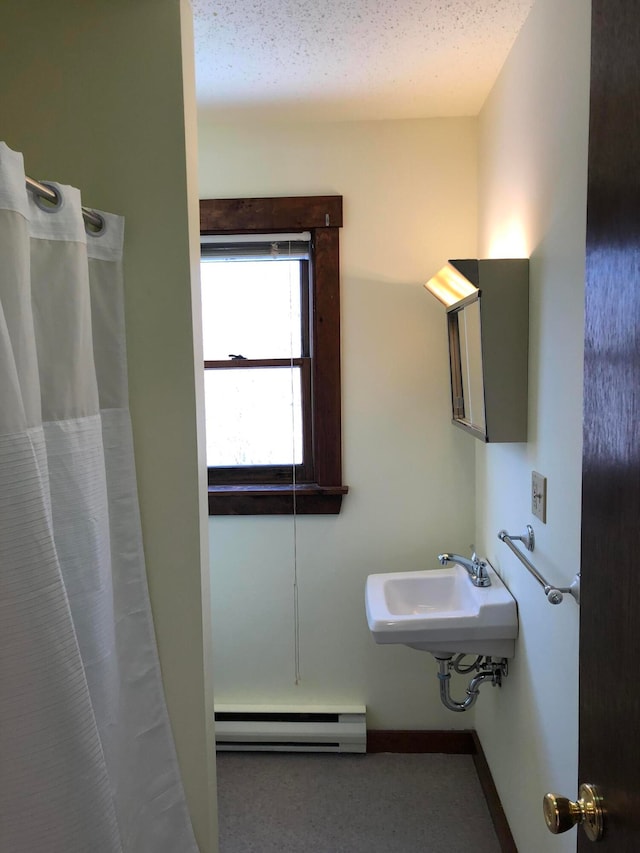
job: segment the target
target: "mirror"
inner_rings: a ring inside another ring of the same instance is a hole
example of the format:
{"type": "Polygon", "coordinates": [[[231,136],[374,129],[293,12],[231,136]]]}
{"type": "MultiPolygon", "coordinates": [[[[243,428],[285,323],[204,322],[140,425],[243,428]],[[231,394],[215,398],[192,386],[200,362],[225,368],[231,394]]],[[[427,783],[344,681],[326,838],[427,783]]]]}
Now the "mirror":
{"type": "Polygon", "coordinates": [[[481,337],[481,315],[479,294],[474,295],[451,309],[448,314],[451,375],[452,410],[453,418],[481,438],[486,441],[486,425],[481,337]]]}

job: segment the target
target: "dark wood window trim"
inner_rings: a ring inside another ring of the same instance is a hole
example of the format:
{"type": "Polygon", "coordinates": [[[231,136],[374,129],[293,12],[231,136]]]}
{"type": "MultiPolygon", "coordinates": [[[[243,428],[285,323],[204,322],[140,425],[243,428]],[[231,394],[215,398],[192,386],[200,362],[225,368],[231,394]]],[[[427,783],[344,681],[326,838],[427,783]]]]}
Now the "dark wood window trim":
{"type": "Polygon", "coordinates": [[[311,380],[313,392],[312,420],[313,482],[289,482],[208,484],[209,515],[314,514],[339,514],[343,495],[349,490],[342,482],[341,446],[340,325],[339,250],[338,230],[342,225],[342,196],[314,196],[246,199],[206,199],[200,201],[200,231],[202,235],[310,231],[312,236],[312,281],[313,306],[310,331],[312,343],[311,380]]]}

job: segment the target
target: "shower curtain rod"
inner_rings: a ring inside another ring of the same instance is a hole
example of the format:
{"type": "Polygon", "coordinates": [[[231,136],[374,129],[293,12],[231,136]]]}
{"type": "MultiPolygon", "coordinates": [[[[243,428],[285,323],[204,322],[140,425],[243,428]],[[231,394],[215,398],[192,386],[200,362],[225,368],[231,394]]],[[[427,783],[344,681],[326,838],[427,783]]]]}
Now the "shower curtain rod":
{"type": "MultiPolygon", "coordinates": [[[[37,181],[25,176],[26,185],[27,189],[35,194],[57,204],[58,200],[58,196],[51,188],[37,181]]],[[[98,230],[102,230],[104,226],[104,220],[95,212],[83,207],[82,212],[84,220],[98,230]]]]}

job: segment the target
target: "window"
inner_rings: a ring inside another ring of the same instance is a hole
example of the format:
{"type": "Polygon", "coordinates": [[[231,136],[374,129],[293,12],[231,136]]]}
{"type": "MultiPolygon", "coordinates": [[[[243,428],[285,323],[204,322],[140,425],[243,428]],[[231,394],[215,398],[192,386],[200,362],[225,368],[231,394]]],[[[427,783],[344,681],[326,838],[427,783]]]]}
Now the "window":
{"type": "Polygon", "coordinates": [[[201,266],[206,394],[207,398],[207,457],[212,483],[292,482],[309,482],[313,480],[311,441],[311,353],[309,329],[310,280],[309,272],[310,232],[291,235],[270,235],[206,236],[202,237],[201,266]]]}
{"type": "Polygon", "coordinates": [[[332,196],[294,198],[201,200],[202,274],[209,502],[209,514],[247,514],[338,513],[346,490],[341,481],[339,264],[338,231],[342,221],[342,198],[332,196]]]}

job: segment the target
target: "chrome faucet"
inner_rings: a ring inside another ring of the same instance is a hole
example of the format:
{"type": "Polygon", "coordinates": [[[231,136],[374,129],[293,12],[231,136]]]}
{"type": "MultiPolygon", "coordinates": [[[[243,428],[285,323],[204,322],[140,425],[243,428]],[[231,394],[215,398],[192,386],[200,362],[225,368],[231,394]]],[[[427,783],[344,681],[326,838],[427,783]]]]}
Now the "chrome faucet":
{"type": "Polygon", "coordinates": [[[474,551],[471,559],[455,554],[444,553],[437,556],[439,561],[443,566],[449,563],[457,563],[464,567],[468,573],[473,584],[478,587],[485,587],[491,585],[491,581],[488,574],[487,567],[487,563],[479,558],[474,551]]]}

